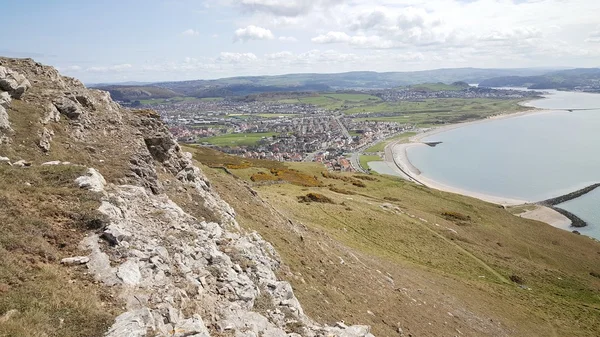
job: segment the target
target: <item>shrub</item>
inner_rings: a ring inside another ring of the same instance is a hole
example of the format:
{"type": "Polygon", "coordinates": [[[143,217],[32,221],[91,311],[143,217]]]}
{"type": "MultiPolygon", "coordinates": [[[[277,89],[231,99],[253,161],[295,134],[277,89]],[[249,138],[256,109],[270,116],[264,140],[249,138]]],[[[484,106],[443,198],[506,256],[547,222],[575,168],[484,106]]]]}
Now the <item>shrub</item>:
{"type": "Polygon", "coordinates": [[[328,188],[330,189],[328,190],[341,194],[349,195],[353,195],[356,194],[352,191],[347,190],[339,188],[333,186],[328,188]]]}
{"type": "Polygon", "coordinates": [[[441,214],[441,215],[448,220],[453,221],[457,221],[455,220],[462,221],[468,221],[471,219],[470,216],[462,214],[458,212],[452,211],[446,211],[441,214]]]}
{"type": "Polygon", "coordinates": [[[334,201],[328,197],[325,196],[321,194],[315,193],[308,193],[307,195],[298,197],[299,202],[304,202],[308,203],[310,202],[327,203],[334,204],[334,201]]]}

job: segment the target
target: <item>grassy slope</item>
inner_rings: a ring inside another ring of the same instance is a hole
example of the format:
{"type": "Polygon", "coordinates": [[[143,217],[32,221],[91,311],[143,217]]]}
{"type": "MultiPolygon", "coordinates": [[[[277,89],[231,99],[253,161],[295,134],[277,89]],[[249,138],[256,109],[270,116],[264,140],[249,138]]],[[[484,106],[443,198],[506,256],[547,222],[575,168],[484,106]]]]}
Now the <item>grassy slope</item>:
{"type": "Polygon", "coordinates": [[[360,155],[359,160],[361,167],[365,168],[363,169],[369,169],[368,162],[377,161],[382,161],[382,158],[376,155],[360,155]]]}
{"type": "Polygon", "coordinates": [[[545,224],[516,217],[496,206],[470,198],[432,190],[384,176],[377,176],[378,181],[365,181],[367,188],[360,188],[340,180],[321,178],[321,167],[314,164],[289,164],[294,168],[319,177],[325,186],[331,185],[354,194],[350,195],[333,192],[328,187],[304,187],[288,184],[252,186],[267,203],[253,200],[244,180],[250,175],[244,172],[262,170],[256,167],[232,171],[240,180],[219,170],[205,169],[222,196],[236,208],[243,226],[258,231],[274,244],[286,265],[282,275],[291,281],[306,311],[319,320],[331,323],[335,319],[344,319],[347,323],[371,323],[376,334],[386,336],[394,335],[397,323],[416,335],[441,336],[456,334],[455,328],[467,335],[503,335],[499,329],[510,335],[555,336],[595,336],[600,326],[600,280],[589,273],[600,272],[597,260],[600,253],[600,244],[588,238],[553,228],[545,224]],[[337,204],[298,203],[296,198],[309,192],[320,193],[333,199],[337,204]],[[508,279],[517,275],[530,290],[524,289],[508,279]],[[442,215],[447,211],[466,218],[462,220],[442,215]]]}
{"type": "Polygon", "coordinates": [[[382,117],[370,117],[360,118],[357,120],[380,121],[406,123],[410,123],[422,126],[426,126],[444,123],[455,123],[470,120],[481,119],[501,113],[521,111],[527,109],[517,104],[524,100],[472,99],[457,99],[449,98],[447,99],[429,99],[421,101],[405,101],[394,103],[381,103],[348,109],[344,111],[346,114],[367,113],[394,113],[398,115],[394,116],[382,117]]]}

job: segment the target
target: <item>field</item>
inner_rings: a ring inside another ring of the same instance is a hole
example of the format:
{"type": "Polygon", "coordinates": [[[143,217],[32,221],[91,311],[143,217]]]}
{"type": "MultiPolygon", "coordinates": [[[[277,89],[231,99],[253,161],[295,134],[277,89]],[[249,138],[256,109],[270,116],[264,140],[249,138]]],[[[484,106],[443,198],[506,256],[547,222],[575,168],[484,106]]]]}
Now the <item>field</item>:
{"type": "Polygon", "coordinates": [[[202,143],[208,143],[213,145],[222,146],[250,146],[255,145],[262,139],[266,137],[271,137],[277,134],[275,133],[237,133],[233,134],[227,134],[218,136],[203,138],[199,140],[202,143]]]}
{"type": "MultiPolygon", "coordinates": [[[[277,163],[253,160],[249,167],[225,171],[206,167],[205,172],[221,196],[235,208],[240,223],[245,229],[257,231],[275,246],[284,264],[280,275],[291,282],[307,314],[321,322],[335,322],[343,319],[347,324],[370,324],[375,335],[395,336],[399,327],[417,336],[438,336],[459,335],[570,336],[595,336],[600,326],[600,277],[600,267],[597,263],[600,245],[597,241],[554,228],[542,223],[516,217],[500,207],[471,198],[433,190],[387,176],[331,173],[324,175],[322,166],[314,163],[277,163]],[[283,165],[305,176],[315,177],[321,184],[309,187],[283,181],[276,183],[253,182],[250,177],[258,172],[269,175],[273,165],[283,165]],[[309,193],[329,199],[334,203],[297,202],[309,193]],[[249,184],[260,200],[253,198],[251,192],[239,179],[249,184]]],[[[219,162],[229,157],[213,152],[195,150],[195,160],[219,162]]]]}
{"type": "Polygon", "coordinates": [[[368,162],[375,161],[380,161],[384,160],[380,157],[376,155],[360,155],[359,160],[360,164],[363,169],[369,169],[368,162]]]}
{"type": "Polygon", "coordinates": [[[409,138],[414,136],[418,133],[414,132],[405,132],[401,134],[396,136],[382,141],[364,150],[365,153],[382,152],[383,152],[386,145],[393,141],[402,140],[406,140],[407,142],[409,138]]]}
{"type": "Polygon", "coordinates": [[[369,105],[379,102],[381,102],[381,99],[375,96],[364,94],[329,93],[322,93],[317,96],[304,97],[298,98],[298,101],[305,104],[311,104],[330,110],[342,110],[369,105]]]}
{"type": "Polygon", "coordinates": [[[379,117],[364,117],[358,118],[358,120],[409,123],[421,126],[428,126],[451,123],[456,123],[470,120],[481,119],[502,113],[521,111],[529,109],[518,104],[521,100],[517,99],[511,100],[485,99],[429,99],[424,101],[414,102],[382,103],[371,106],[364,106],[360,108],[352,108],[343,112],[347,114],[366,113],[393,113],[393,116],[379,117]]]}

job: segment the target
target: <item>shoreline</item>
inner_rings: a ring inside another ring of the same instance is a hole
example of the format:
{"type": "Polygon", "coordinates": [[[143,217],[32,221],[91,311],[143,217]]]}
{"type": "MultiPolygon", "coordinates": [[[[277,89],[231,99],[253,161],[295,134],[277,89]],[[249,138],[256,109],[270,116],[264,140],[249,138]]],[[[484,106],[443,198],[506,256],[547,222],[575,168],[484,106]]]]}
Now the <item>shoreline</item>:
{"type": "Polygon", "coordinates": [[[409,138],[409,143],[402,143],[398,141],[390,143],[385,147],[385,161],[390,167],[395,166],[401,173],[402,178],[416,182],[427,187],[447,192],[468,196],[505,207],[531,204],[536,206],[536,209],[524,212],[516,216],[518,216],[543,222],[560,229],[572,231],[571,227],[572,223],[571,219],[551,208],[543,205],[538,205],[534,202],[482,193],[447,185],[429,178],[422,175],[420,170],[411,163],[407,153],[408,148],[416,146],[428,146],[421,141],[427,137],[440,133],[463,127],[493,121],[553,111],[551,110],[535,108],[531,110],[503,114],[479,120],[447,125],[427,130],[409,138]]]}

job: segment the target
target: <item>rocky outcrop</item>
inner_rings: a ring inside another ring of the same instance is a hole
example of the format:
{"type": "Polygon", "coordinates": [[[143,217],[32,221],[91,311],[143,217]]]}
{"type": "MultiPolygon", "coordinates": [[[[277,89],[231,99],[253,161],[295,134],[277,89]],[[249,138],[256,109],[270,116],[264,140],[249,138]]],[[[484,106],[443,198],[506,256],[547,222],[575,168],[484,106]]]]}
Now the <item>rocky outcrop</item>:
{"type": "MultiPolygon", "coordinates": [[[[161,335],[188,336],[210,336],[209,332],[230,334],[238,336],[371,336],[367,326],[346,327],[342,323],[335,327],[321,327],[305,315],[288,282],[277,280],[274,272],[280,265],[277,252],[256,233],[243,234],[234,219],[228,224],[199,221],[185,212],[165,195],[150,193],[143,187],[128,185],[109,185],[105,190],[100,210],[107,218],[108,223],[103,234],[114,238],[117,243],[112,249],[102,248],[99,235],[90,236],[81,245],[90,252],[89,268],[101,282],[122,287],[121,296],[127,304],[127,311],[119,316],[107,336],[145,336],[149,332],[161,335]]],[[[229,209],[222,209],[221,213],[228,214],[229,209]]],[[[88,180],[88,175],[77,180],[88,180]]]]}
{"type": "Polygon", "coordinates": [[[9,120],[9,117],[6,109],[8,109],[11,103],[12,99],[20,99],[27,90],[32,86],[25,76],[9,68],[0,65],[0,144],[8,142],[8,135],[12,130],[9,120]]]}
{"type": "MultiPolygon", "coordinates": [[[[42,153],[61,147],[60,153],[73,151],[73,158],[54,157],[42,164],[39,158],[34,163],[23,160],[12,163],[17,166],[44,165],[70,165],[76,157],[93,167],[72,183],[97,194],[101,199],[99,212],[103,215],[96,220],[98,231],[90,232],[81,243],[83,255],[60,260],[66,269],[83,264],[98,281],[112,287],[125,304],[125,312],[118,316],[105,336],[208,336],[212,335],[253,336],[371,336],[368,326],[322,326],[306,316],[289,283],[277,279],[275,272],[281,267],[277,251],[258,234],[245,232],[237,223],[234,210],[220,198],[200,169],[194,165],[191,154],[183,152],[157,114],[151,111],[132,111],[121,109],[106,92],[86,89],[78,80],[60,76],[56,70],[27,59],[19,60],[0,58],[1,74],[5,80],[0,83],[0,105],[4,111],[12,99],[21,99],[27,103],[25,111],[36,111],[35,121],[38,133],[33,133],[33,141],[37,141],[42,153]],[[180,191],[181,197],[210,212],[210,216],[196,218],[185,211],[166,194],[168,190],[180,191]]],[[[0,110],[0,128],[3,120],[0,110]]]]}
{"type": "Polygon", "coordinates": [[[12,69],[0,66],[0,90],[4,91],[9,93],[12,98],[16,99],[20,99],[23,94],[31,87],[31,84],[27,78],[23,75],[12,70],[12,69]]]}

